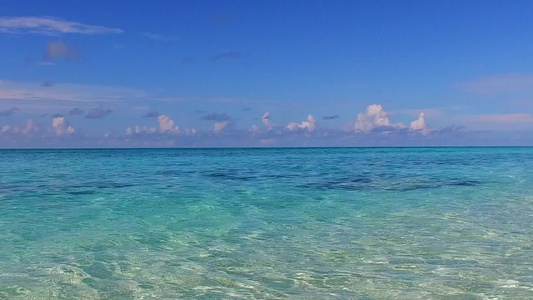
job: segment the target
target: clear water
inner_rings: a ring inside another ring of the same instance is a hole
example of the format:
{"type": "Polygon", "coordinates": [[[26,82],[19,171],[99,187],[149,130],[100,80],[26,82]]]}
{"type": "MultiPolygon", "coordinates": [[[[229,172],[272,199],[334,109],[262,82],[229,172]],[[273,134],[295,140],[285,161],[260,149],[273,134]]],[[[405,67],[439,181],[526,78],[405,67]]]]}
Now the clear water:
{"type": "Polygon", "coordinates": [[[0,150],[0,299],[414,299],[533,299],[533,148],[476,148],[332,149],[321,149],[69,150],[0,150]]]}

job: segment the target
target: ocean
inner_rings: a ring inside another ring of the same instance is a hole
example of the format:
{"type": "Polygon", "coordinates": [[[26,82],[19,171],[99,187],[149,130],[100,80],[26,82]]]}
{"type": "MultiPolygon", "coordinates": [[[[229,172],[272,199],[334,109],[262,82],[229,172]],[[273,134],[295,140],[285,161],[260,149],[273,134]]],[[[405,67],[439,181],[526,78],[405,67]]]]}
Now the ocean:
{"type": "Polygon", "coordinates": [[[488,148],[279,148],[257,149],[94,149],[72,150],[0,150],[0,299],[533,299],[533,148],[523,147],[488,148]]]}

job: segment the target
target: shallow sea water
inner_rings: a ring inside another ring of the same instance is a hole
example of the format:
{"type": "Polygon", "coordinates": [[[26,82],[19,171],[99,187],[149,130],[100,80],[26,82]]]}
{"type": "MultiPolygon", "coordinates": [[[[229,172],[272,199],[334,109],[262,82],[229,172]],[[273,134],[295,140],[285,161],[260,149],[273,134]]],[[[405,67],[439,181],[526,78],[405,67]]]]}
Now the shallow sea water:
{"type": "Polygon", "coordinates": [[[533,148],[330,148],[294,149],[146,149],[124,150],[0,150],[0,299],[406,299],[533,299],[533,148]]]}

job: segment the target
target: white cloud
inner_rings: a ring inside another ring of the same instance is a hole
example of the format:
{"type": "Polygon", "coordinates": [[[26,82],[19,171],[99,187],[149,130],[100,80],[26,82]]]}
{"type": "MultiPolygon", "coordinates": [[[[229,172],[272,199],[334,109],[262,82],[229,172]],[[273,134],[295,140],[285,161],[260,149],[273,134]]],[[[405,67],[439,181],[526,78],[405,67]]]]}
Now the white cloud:
{"type": "Polygon", "coordinates": [[[268,112],[264,113],[264,114],[261,119],[265,126],[270,127],[272,127],[272,124],[270,120],[269,112],[268,112]]]}
{"type": "Polygon", "coordinates": [[[12,126],[7,125],[3,125],[1,130],[0,133],[3,133],[8,132],[11,127],[12,126]]]}
{"type": "MultiPolygon", "coordinates": [[[[169,133],[178,134],[181,132],[179,126],[175,124],[174,120],[172,120],[169,116],[165,115],[159,115],[157,118],[159,125],[159,129],[161,133],[169,133]]],[[[126,128],[125,135],[130,136],[140,134],[153,134],[157,132],[156,127],[140,126],[130,127],[126,128]]],[[[184,131],[186,135],[195,135],[198,131],[195,129],[185,129],[184,131]]]]}
{"type": "Polygon", "coordinates": [[[371,132],[374,128],[383,127],[388,127],[405,128],[406,126],[401,123],[391,123],[388,117],[389,113],[383,109],[383,106],[379,104],[372,104],[367,107],[366,113],[359,113],[357,119],[355,123],[355,129],[359,131],[366,132],[371,132]]]}
{"type": "Polygon", "coordinates": [[[254,126],[253,124],[249,130],[249,132],[253,133],[251,134],[255,134],[259,132],[260,132],[260,130],[258,126],[254,124],[254,126]]]}
{"type": "Polygon", "coordinates": [[[56,135],[65,135],[73,134],[76,130],[71,126],[66,123],[64,117],[54,117],[52,121],[52,127],[56,135]]]}
{"type": "Polygon", "coordinates": [[[37,125],[33,120],[29,119],[27,121],[25,126],[13,125],[3,125],[0,131],[0,135],[26,135],[37,132],[39,131],[39,127],[37,125]]]}
{"type": "Polygon", "coordinates": [[[37,125],[33,120],[29,119],[26,123],[26,127],[22,129],[22,131],[24,134],[28,134],[29,133],[38,131],[38,129],[37,125]]]}
{"type": "Polygon", "coordinates": [[[101,26],[90,25],[51,17],[4,17],[0,19],[0,33],[28,33],[49,35],[53,35],[61,33],[92,34],[122,33],[123,30],[116,28],[109,28],[101,26]]]}
{"type": "Polygon", "coordinates": [[[199,132],[194,128],[190,129],[185,129],[185,134],[188,136],[194,136],[199,132]]]}
{"type": "Polygon", "coordinates": [[[22,133],[24,134],[28,134],[33,132],[37,132],[38,130],[37,124],[32,120],[30,118],[26,123],[26,127],[22,127],[21,130],[22,133]]]}
{"type": "Polygon", "coordinates": [[[136,127],[128,127],[126,130],[126,135],[131,135],[135,134],[148,133],[148,134],[157,132],[155,127],[151,127],[143,126],[144,127],[138,126],[134,126],[136,127]]]}
{"type": "Polygon", "coordinates": [[[174,37],[160,34],[144,32],[145,33],[140,33],[144,36],[151,39],[158,41],[167,42],[175,41],[178,40],[174,37]]]}
{"type": "Polygon", "coordinates": [[[298,129],[306,129],[311,132],[315,130],[316,126],[316,120],[313,116],[309,114],[307,120],[308,121],[303,121],[300,123],[290,122],[292,123],[288,124],[287,128],[291,131],[298,129]]]}
{"type": "Polygon", "coordinates": [[[174,121],[169,117],[165,115],[160,115],[158,118],[159,126],[160,124],[160,131],[163,132],[175,133],[179,132],[179,126],[175,125],[174,121]]]}
{"type": "Polygon", "coordinates": [[[425,115],[424,112],[420,113],[420,114],[418,119],[412,122],[411,121],[410,127],[412,130],[417,131],[421,131],[423,135],[424,134],[428,134],[431,130],[427,124],[425,119],[425,115]]]}
{"type": "Polygon", "coordinates": [[[214,131],[218,133],[219,132],[220,132],[228,127],[229,123],[228,121],[223,121],[225,122],[216,122],[214,125],[214,131]]]}

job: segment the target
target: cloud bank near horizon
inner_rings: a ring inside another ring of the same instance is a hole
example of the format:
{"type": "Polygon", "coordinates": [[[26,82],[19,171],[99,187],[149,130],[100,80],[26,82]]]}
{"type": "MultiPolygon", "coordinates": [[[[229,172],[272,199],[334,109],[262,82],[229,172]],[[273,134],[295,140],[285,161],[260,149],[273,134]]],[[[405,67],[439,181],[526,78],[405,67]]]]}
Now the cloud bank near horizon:
{"type": "MultiPolygon", "coordinates": [[[[273,125],[270,120],[270,113],[264,113],[259,120],[264,126],[253,125],[247,129],[236,127],[236,122],[226,114],[213,113],[205,115],[201,119],[214,122],[212,129],[200,130],[193,128],[181,128],[170,115],[159,114],[156,118],[156,123],[151,126],[133,125],[122,131],[106,132],[100,136],[75,129],[65,115],[56,114],[49,125],[38,123],[31,119],[27,120],[26,124],[4,125],[0,131],[0,148],[25,147],[202,147],[238,147],[315,146],[433,146],[474,145],[492,145],[500,143],[526,145],[533,142],[533,137],[527,138],[527,132],[515,131],[514,135],[496,136],[486,131],[470,131],[460,126],[453,126],[437,129],[429,127],[424,111],[408,126],[400,122],[394,122],[389,118],[392,114],[379,104],[368,105],[365,112],[357,114],[352,126],[341,128],[322,127],[315,117],[309,114],[306,120],[299,122],[291,122],[286,126],[273,125]]],[[[106,109],[99,107],[92,111],[100,118],[109,113],[106,109]]],[[[154,115],[156,111],[149,111],[150,117],[154,115]]],[[[514,118],[521,120],[524,116],[514,118]]],[[[75,117],[76,113],[69,116],[75,117]]]]}

